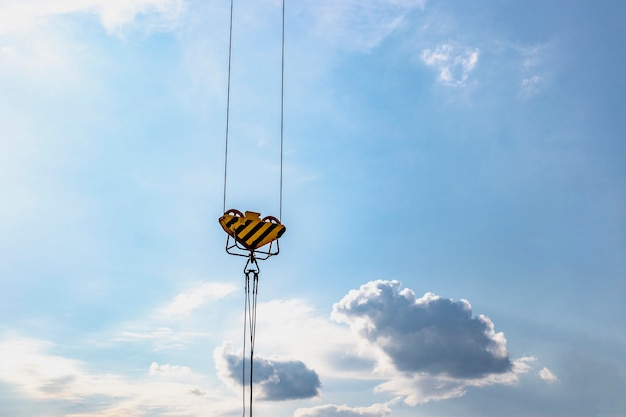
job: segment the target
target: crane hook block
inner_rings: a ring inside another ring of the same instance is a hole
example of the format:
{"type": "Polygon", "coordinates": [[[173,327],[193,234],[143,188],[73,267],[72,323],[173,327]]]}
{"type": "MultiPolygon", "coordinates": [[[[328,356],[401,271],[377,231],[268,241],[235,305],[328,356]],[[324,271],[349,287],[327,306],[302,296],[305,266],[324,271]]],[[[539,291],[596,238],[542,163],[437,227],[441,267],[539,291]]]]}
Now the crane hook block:
{"type": "Polygon", "coordinates": [[[227,211],[219,218],[219,222],[226,233],[234,238],[234,240],[250,251],[254,251],[259,248],[280,238],[286,230],[285,226],[281,224],[279,220],[272,216],[267,216],[261,219],[259,212],[246,211],[244,215],[239,210],[232,209],[227,211]]]}

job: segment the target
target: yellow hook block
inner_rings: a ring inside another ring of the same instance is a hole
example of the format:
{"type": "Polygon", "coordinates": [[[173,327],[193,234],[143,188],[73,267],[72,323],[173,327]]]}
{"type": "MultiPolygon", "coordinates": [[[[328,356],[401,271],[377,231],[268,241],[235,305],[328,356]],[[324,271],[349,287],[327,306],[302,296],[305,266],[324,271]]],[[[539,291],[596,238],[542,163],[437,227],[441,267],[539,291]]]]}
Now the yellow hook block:
{"type": "Polygon", "coordinates": [[[259,212],[246,211],[244,215],[239,210],[230,209],[219,218],[219,223],[227,234],[231,236],[246,249],[253,251],[281,237],[286,230],[285,226],[281,224],[279,220],[272,216],[267,216],[261,219],[259,212]]]}

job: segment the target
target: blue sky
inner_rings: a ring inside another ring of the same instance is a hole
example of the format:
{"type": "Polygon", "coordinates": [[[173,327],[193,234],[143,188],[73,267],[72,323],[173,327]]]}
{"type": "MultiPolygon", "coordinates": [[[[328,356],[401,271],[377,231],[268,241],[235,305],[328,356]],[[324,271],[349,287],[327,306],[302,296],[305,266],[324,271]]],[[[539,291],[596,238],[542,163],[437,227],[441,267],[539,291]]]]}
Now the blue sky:
{"type": "MultiPolygon", "coordinates": [[[[624,96],[626,5],[620,1],[589,1],[303,0],[286,4],[284,185],[281,254],[261,264],[256,355],[258,362],[255,415],[307,417],[574,416],[616,417],[626,415],[626,308],[622,300],[626,291],[626,159],[624,96]]],[[[231,416],[241,415],[240,359],[243,327],[243,261],[224,252],[225,235],[216,221],[222,211],[229,2],[188,0],[0,0],[0,394],[0,406],[7,414],[26,417],[231,416]]],[[[280,7],[279,1],[235,1],[227,207],[279,215],[280,7]]]]}

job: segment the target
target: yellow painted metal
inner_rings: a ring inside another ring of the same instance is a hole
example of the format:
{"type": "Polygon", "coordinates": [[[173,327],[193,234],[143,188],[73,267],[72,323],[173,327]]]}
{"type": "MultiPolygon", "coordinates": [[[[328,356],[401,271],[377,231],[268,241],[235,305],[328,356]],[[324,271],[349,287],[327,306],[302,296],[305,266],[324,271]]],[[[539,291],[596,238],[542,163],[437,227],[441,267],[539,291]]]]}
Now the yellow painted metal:
{"type": "Polygon", "coordinates": [[[270,216],[260,219],[260,213],[248,211],[243,215],[237,210],[228,210],[223,216],[219,218],[219,222],[225,232],[231,236],[244,247],[249,250],[255,250],[281,237],[284,233],[286,229],[276,218],[270,216]]]}

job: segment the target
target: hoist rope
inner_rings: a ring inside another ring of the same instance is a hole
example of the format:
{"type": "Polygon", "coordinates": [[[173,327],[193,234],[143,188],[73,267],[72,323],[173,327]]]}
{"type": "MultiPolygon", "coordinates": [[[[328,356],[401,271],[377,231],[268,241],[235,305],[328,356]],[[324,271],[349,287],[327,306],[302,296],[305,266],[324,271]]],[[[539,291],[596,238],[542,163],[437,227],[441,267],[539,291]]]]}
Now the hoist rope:
{"type": "Polygon", "coordinates": [[[245,417],[246,407],[246,402],[245,379],[245,373],[246,365],[245,367],[246,351],[247,325],[248,308],[249,300],[248,293],[249,295],[249,278],[246,273],[245,281],[244,304],[244,316],[243,323],[244,321],[243,340],[242,365],[242,398],[243,412],[242,417],[245,417]]]}
{"type": "MultiPolygon", "coordinates": [[[[280,157],[279,202],[279,214],[278,219],[282,222],[283,188],[283,161],[284,139],[284,85],[285,51],[285,1],[282,0],[281,46],[281,87],[280,110],[280,157]]],[[[233,24],[233,18],[234,0],[230,0],[230,7],[229,41],[228,58],[227,92],[226,115],[225,145],[224,168],[223,205],[223,212],[226,212],[227,180],[228,168],[228,153],[229,137],[230,115],[231,79],[232,58],[233,24]]]]}
{"type": "Polygon", "coordinates": [[[282,28],[281,51],[281,102],[280,125],[280,170],[279,211],[279,221],[282,222],[283,186],[283,155],[284,133],[284,84],[285,50],[285,0],[282,0],[282,28]]]}
{"type": "Polygon", "coordinates": [[[232,45],[233,12],[233,8],[234,0],[230,0],[230,14],[229,37],[228,65],[227,86],[226,122],[225,141],[224,175],[223,200],[223,212],[226,212],[226,202],[227,180],[228,147],[229,139],[230,100],[231,80],[232,45]]]}
{"type": "Polygon", "coordinates": [[[255,272],[253,281],[252,298],[252,302],[249,319],[250,321],[250,375],[249,388],[250,392],[249,395],[250,403],[249,407],[250,411],[250,417],[252,417],[253,385],[253,363],[254,349],[256,334],[256,316],[257,306],[258,284],[258,274],[259,273],[255,272]]]}

